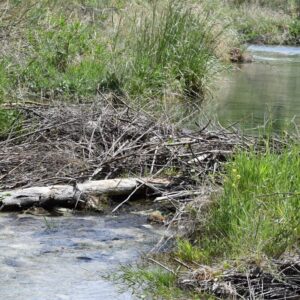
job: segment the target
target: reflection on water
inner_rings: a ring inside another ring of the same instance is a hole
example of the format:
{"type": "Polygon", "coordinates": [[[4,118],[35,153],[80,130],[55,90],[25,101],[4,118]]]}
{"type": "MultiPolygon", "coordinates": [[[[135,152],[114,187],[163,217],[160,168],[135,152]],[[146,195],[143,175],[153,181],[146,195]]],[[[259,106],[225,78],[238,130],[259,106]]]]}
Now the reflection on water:
{"type": "Polygon", "coordinates": [[[222,80],[220,89],[217,96],[217,114],[220,121],[224,126],[239,121],[242,127],[247,128],[253,128],[264,124],[267,119],[271,118],[273,122],[273,130],[279,131],[285,128],[286,124],[293,119],[296,124],[300,126],[300,47],[294,47],[250,46],[249,49],[256,61],[254,63],[242,65],[222,80]]]}

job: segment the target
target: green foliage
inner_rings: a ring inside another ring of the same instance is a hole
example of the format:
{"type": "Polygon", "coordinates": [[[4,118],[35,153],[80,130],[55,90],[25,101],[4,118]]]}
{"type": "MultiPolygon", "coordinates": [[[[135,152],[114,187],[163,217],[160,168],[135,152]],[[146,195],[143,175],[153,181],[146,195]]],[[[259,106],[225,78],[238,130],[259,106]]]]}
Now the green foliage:
{"type": "Polygon", "coordinates": [[[191,0],[183,4],[181,1],[137,1],[129,5],[126,1],[108,0],[100,2],[91,0],[83,1],[72,0],[67,5],[60,1],[44,1],[36,3],[30,2],[11,3],[4,23],[8,27],[19,19],[22,25],[17,33],[20,42],[18,46],[22,51],[22,55],[14,49],[8,56],[14,63],[8,78],[10,82],[9,91],[22,93],[22,97],[34,96],[51,97],[62,96],[66,99],[74,99],[95,95],[98,90],[113,91],[131,98],[161,98],[166,92],[183,97],[204,98],[211,79],[218,70],[219,64],[215,50],[221,41],[222,28],[218,27],[213,14],[209,16],[199,6],[195,10],[191,0]]]}
{"type": "Polygon", "coordinates": [[[1,109],[0,110],[0,140],[1,138],[1,137],[6,135],[13,124],[16,122],[17,118],[17,113],[15,110],[1,109]]]}
{"type": "Polygon", "coordinates": [[[157,95],[161,94],[168,88],[174,89],[189,96],[203,97],[207,86],[207,82],[214,69],[216,62],[214,50],[218,44],[218,36],[222,32],[213,32],[214,25],[213,18],[205,18],[203,12],[194,11],[189,7],[188,3],[183,4],[179,1],[169,1],[165,7],[154,4],[152,12],[147,15],[144,14],[134,19],[127,39],[121,51],[125,51],[126,64],[121,75],[124,81],[124,88],[134,95],[146,94],[151,95],[157,95]]]}
{"type": "Polygon", "coordinates": [[[206,250],[200,248],[198,245],[193,245],[190,241],[182,239],[177,240],[177,247],[176,256],[180,258],[181,260],[192,263],[196,262],[202,262],[202,263],[207,261],[207,255],[204,251],[206,250]]]}
{"type": "Polygon", "coordinates": [[[160,268],[151,268],[146,266],[138,267],[127,266],[121,268],[121,280],[125,282],[127,286],[129,286],[135,295],[136,294],[139,298],[146,298],[151,296],[151,299],[177,299],[181,296],[181,292],[176,286],[176,277],[175,275],[160,268]]]}
{"type": "Polygon", "coordinates": [[[74,22],[68,23],[65,18],[61,18],[52,20],[51,25],[47,30],[43,29],[36,29],[30,32],[28,41],[31,49],[31,56],[26,65],[21,71],[19,80],[25,84],[34,92],[41,92],[45,94],[52,92],[63,94],[77,94],[84,96],[95,93],[98,86],[104,77],[107,54],[105,48],[95,40],[92,29],[78,22],[74,22]]]}
{"type": "Polygon", "coordinates": [[[6,42],[8,51],[3,53],[3,61],[12,61],[8,69],[6,64],[0,66],[0,96],[8,95],[22,97],[59,97],[65,99],[89,98],[99,91],[111,91],[127,96],[131,99],[148,99],[143,101],[162,99],[204,99],[209,93],[213,76],[223,68],[219,57],[226,58],[233,38],[238,30],[242,41],[254,41],[260,39],[267,43],[293,43],[299,41],[299,22],[296,18],[297,14],[297,1],[291,0],[285,14],[279,5],[272,5],[267,1],[240,1],[236,2],[216,0],[199,2],[194,0],[184,1],[137,1],[113,0],[97,1],[93,0],[51,1],[11,1],[1,11],[0,29],[9,28],[6,42]]]}
{"type": "Polygon", "coordinates": [[[159,267],[151,265],[138,265],[136,266],[123,266],[121,269],[119,274],[109,275],[107,278],[111,280],[112,279],[117,282],[125,283],[126,287],[129,287],[135,296],[140,299],[164,299],[168,300],[179,299],[188,299],[192,300],[207,299],[215,299],[207,295],[199,296],[199,293],[194,293],[190,291],[184,291],[178,288],[177,283],[177,275],[167,271],[159,267]]]}
{"type": "Polygon", "coordinates": [[[300,19],[296,19],[292,21],[289,25],[289,32],[292,38],[298,42],[296,43],[299,43],[300,45],[300,19]]]}
{"type": "Polygon", "coordinates": [[[254,152],[248,153],[241,152],[236,156],[234,161],[227,166],[227,175],[224,182],[224,194],[215,204],[210,213],[205,234],[202,238],[202,247],[210,251],[212,255],[219,254],[233,258],[237,256],[245,257],[254,255],[261,256],[278,257],[287,250],[299,244],[300,230],[300,189],[300,160],[300,147],[296,146],[279,154],[274,153],[270,150],[260,154],[254,152]]]}

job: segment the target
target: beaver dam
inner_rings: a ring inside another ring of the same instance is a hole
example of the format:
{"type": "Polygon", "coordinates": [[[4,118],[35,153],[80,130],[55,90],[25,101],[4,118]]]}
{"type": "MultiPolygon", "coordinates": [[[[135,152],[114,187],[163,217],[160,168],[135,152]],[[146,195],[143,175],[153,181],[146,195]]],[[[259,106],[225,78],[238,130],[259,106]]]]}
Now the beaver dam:
{"type": "MultiPolygon", "coordinates": [[[[200,213],[212,204],[212,194],[220,194],[223,178],[224,164],[236,153],[243,151],[265,152],[266,144],[260,139],[243,135],[233,128],[213,127],[210,121],[194,131],[179,129],[163,120],[156,120],[145,112],[136,110],[121,102],[111,101],[103,95],[96,102],[77,105],[25,103],[5,107],[13,110],[19,116],[9,133],[1,138],[0,161],[0,210],[5,213],[1,219],[1,236],[9,241],[8,245],[1,239],[2,248],[1,263],[8,272],[2,272],[2,282],[6,282],[4,292],[6,299],[21,299],[29,293],[38,299],[71,299],[73,294],[79,295],[77,299],[99,299],[99,294],[129,300],[130,293],[117,294],[101,277],[108,268],[104,261],[111,261],[113,270],[120,263],[132,262],[144,251],[159,251],[171,249],[177,235],[192,237],[197,227],[195,220],[191,220],[188,211],[192,208],[200,213]],[[10,287],[16,278],[21,293],[9,293],[10,287]],[[61,272],[67,277],[60,289],[58,283],[63,279],[55,275],[61,272]],[[10,214],[18,210],[18,215],[10,214]],[[44,272],[49,272],[49,278],[44,272]]],[[[200,266],[194,261],[188,263],[178,260],[181,267],[188,270],[181,270],[177,285],[184,289],[193,289],[199,293],[208,292],[224,297],[235,296],[247,297],[253,295],[274,299],[279,295],[297,298],[300,294],[300,264],[294,255],[281,261],[279,256],[275,263],[277,270],[271,273],[251,262],[249,269],[220,270],[216,267],[200,266]]],[[[276,153],[280,153],[287,142],[272,137],[268,143],[276,153]]]]}
{"type": "Polygon", "coordinates": [[[134,1],[118,0],[24,1],[0,1],[0,206],[0,298],[11,300],[122,299],[300,299],[300,132],[299,128],[300,66],[300,9],[298,0],[220,0],[184,1],[176,0],[134,1]],[[267,43],[263,47],[247,43],[267,43]],[[294,46],[265,46],[269,44],[294,46]]]}
{"type": "Polygon", "coordinates": [[[241,138],[238,134],[221,129],[214,131],[207,131],[206,125],[195,132],[187,130],[180,130],[175,127],[156,120],[144,113],[132,110],[127,106],[116,108],[108,101],[74,106],[70,105],[38,106],[32,104],[14,107],[22,123],[21,131],[14,131],[1,141],[1,210],[21,209],[36,205],[50,208],[57,205],[84,208],[88,205],[96,205],[102,199],[89,199],[90,196],[104,195],[116,197],[129,197],[139,193],[148,197],[168,199],[169,192],[173,199],[180,199],[198,192],[190,189],[209,172],[215,172],[221,167],[221,163],[239,146],[249,148],[253,143],[252,139],[245,137],[241,138]]]}

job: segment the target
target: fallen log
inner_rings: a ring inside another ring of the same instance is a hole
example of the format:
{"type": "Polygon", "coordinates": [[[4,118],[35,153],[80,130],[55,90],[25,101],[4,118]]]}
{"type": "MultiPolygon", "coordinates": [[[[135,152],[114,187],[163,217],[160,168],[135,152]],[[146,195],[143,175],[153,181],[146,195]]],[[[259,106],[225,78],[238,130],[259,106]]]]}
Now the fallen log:
{"type": "Polygon", "coordinates": [[[167,180],[163,179],[145,179],[130,178],[126,179],[113,179],[94,181],[89,181],[84,183],[69,185],[56,185],[41,187],[34,187],[0,192],[0,211],[9,211],[26,209],[33,206],[50,207],[59,206],[76,207],[81,204],[86,202],[89,196],[121,196],[125,197],[134,193],[135,190],[141,192],[141,189],[137,188],[142,185],[144,190],[146,188],[156,192],[161,188],[165,188],[171,183],[167,180]]]}

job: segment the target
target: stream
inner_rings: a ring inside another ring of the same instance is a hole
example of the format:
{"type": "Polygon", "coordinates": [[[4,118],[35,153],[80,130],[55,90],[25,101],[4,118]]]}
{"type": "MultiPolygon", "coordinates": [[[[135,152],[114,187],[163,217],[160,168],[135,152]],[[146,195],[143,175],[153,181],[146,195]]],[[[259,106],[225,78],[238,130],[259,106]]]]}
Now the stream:
{"type": "MultiPolygon", "coordinates": [[[[153,247],[162,235],[164,228],[147,224],[147,217],[142,215],[127,213],[118,216],[86,215],[82,214],[57,217],[46,217],[23,214],[6,214],[2,213],[0,217],[0,293],[0,299],[11,300],[55,300],[134,299],[129,291],[119,292],[120,287],[104,279],[102,275],[116,273],[120,265],[134,262],[153,247]]],[[[215,111],[221,123],[225,126],[237,122],[246,130],[250,131],[264,124],[268,118],[272,118],[274,131],[280,131],[293,119],[294,124],[300,125],[300,48],[293,47],[251,46],[247,49],[254,56],[255,62],[250,64],[237,65],[235,70],[222,78],[216,104],[215,111]]]]}
{"type": "Polygon", "coordinates": [[[150,250],[157,241],[163,230],[147,224],[146,216],[127,213],[121,216],[82,215],[59,217],[41,217],[23,214],[1,214],[0,221],[0,295],[0,299],[11,300],[65,300],[134,299],[130,292],[120,292],[120,286],[116,286],[111,282],[103,279],[103,275],[111,274],[117,271],[120,264],[125,264],[136,261],[143,253],[150,250]]]}
{"type": "Polygon", "coordinates": [[[223,126],[227,126],[234,123],[238,123],[241,127],[251,133],[255,131],[265,124],[268,120],[272,120],[271,130],[277,132],[281,131],[286,128],[287,124],[291,123],[298,126],[300,125],[300,47],[274,46],[260,46],[252,45],[248,47],[248,52],[253,56],[255,61],[249,64],[236,65],[235,70],[222,78],[220,83],[220,87],[216,97],[216,107],[214,112],[223,126]]]}

